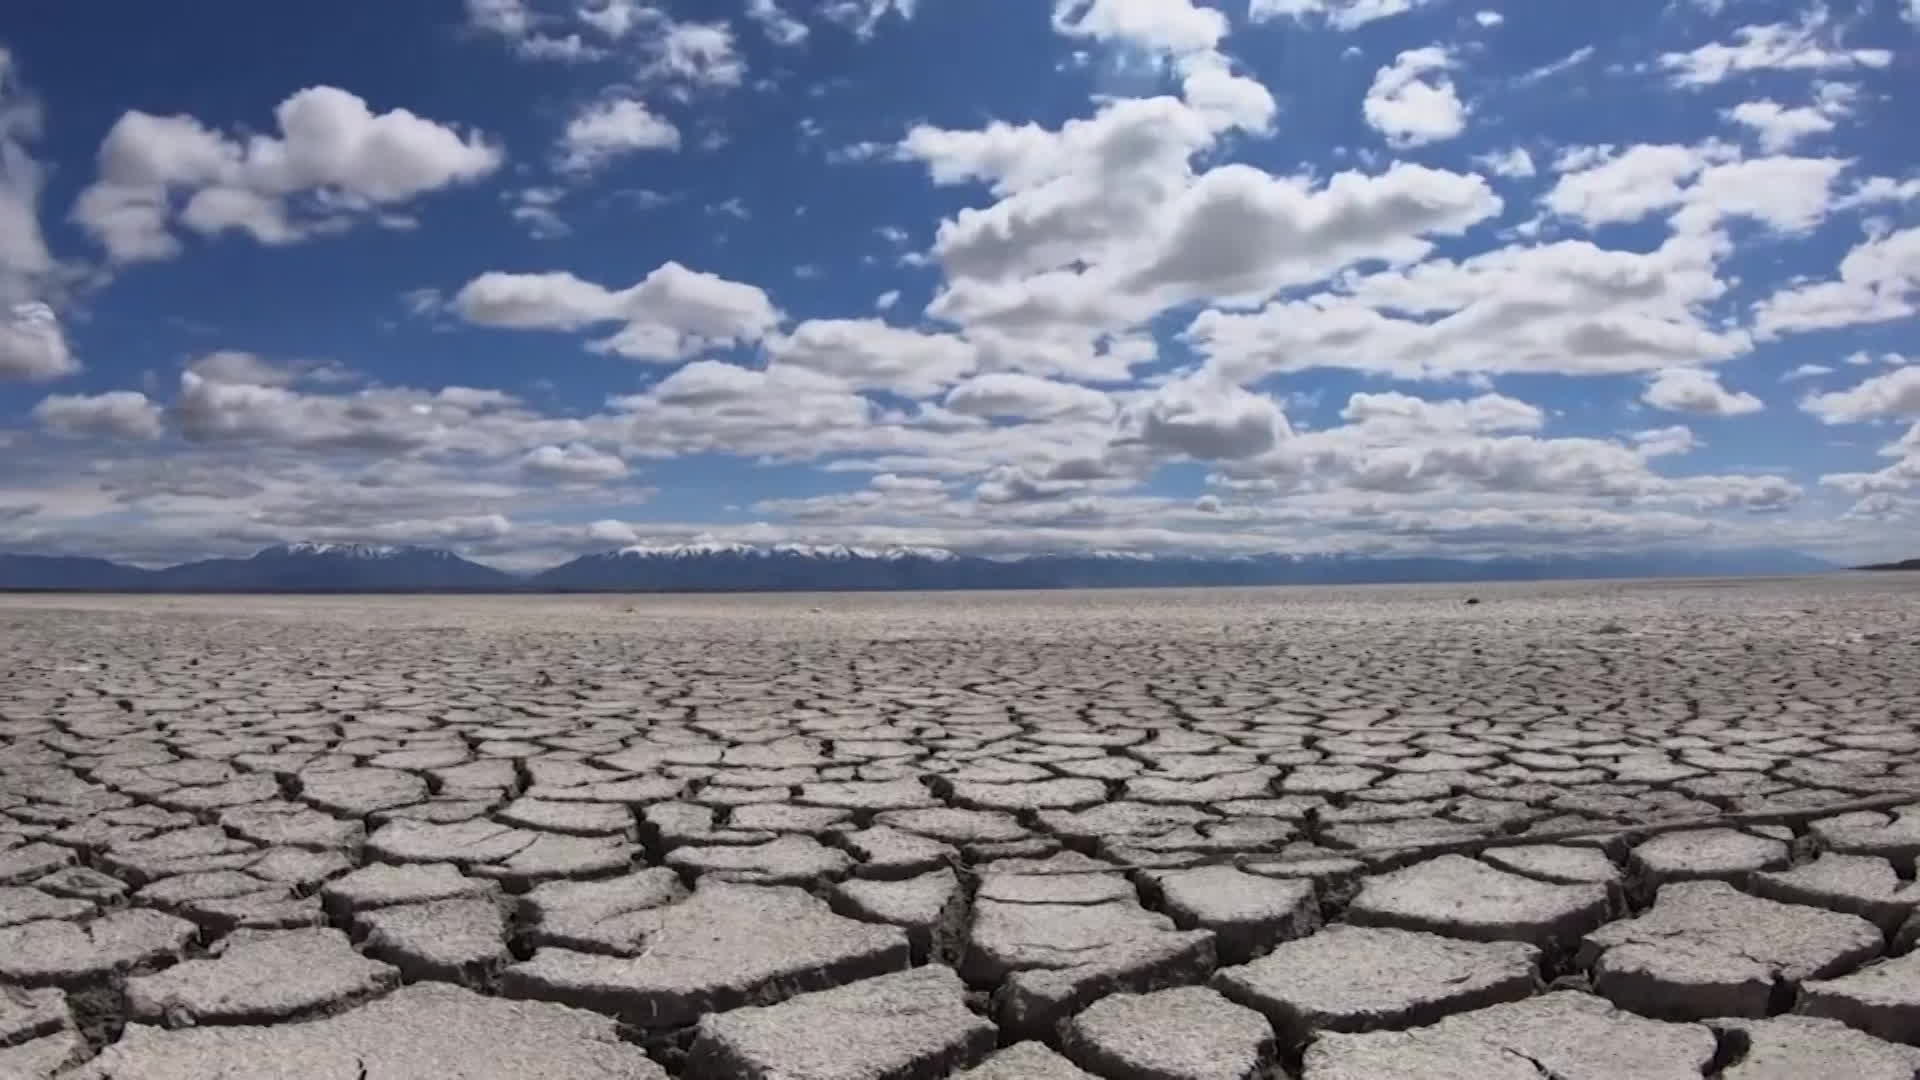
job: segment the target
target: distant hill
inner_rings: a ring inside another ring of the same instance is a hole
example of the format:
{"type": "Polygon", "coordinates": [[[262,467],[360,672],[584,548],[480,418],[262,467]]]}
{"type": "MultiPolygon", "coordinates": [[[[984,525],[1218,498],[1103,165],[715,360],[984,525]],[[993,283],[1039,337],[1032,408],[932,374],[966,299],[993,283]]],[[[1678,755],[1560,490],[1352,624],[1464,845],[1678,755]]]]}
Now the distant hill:
{"type": "Polygon", "coordinates": [[[269,547],[246,559],[212,559],[170,567],[152,573],[152,587],[188,590],[282,590],[483,589],[514,588],[520,579],[505,572],[470,561],[442,548],[351,544],[297,543],[269,547]]]}
{"type": "Polygon", "coordinates": [[[298,543],[266,548],[247,558],[215,558],[150,571],[92,558],[0,555],[0,589],[156,591],[687,591],[1059,589],[1068,588],[1454,583],[1512,580],[1804,574],[1834,569],[1833,565],[1789,550],[1761,549],[1684,553],[1650,552],[1598,555],[1558,555],[1475,560],[1432,557],[1382,558],[1339,556],[1151,556],[1127,553],[1054,554],[996,560],[927,547],[863,547],[716,543],[632,547],[586,555],[528,577],[517,576],[433,547],[298,543]]]}
{"type": "Polygon", "coordinates": [[[1896,562],[1868,565],[1859,567],[1856,569],[1865,570],[1920,571],[1920,557],[1896,562]]]}
{"type": "Polygon", "coordinates": [[[1791,551],[1766,550],[1513,558],[1480,561],[1439,558],[1362,558],[1335,556],[1153,557],[1126,554],[1037,556],[1000,561],[926,548],[872,549],[794,545],[697,544],[667,547],[638,546],[584,556],[529,578],[528,585],[541,590],[676,590],[680,591],[818,589],[1002,589],[1395,583],[1812,573],[1835,569],[1831,564],[1791,551]]]}
{"type": "Polygon", "coordinates": [[[134,589],[145,587],[151,582],[151,572],[142,569],[114,563],[103,559],[82,557],[21,555],[0,553],[0,588],[19,589],[86,589],[101,590],[134,589]]]}

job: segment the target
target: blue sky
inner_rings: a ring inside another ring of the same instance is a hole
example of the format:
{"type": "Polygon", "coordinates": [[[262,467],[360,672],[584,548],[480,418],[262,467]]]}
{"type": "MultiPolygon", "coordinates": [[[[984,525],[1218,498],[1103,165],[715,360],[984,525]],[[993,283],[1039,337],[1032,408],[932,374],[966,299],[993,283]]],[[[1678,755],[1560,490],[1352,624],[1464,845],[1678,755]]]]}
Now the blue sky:
{"type": "Polygon", "coordinates": [[[157,563],[299,539],[429,543],[509,566],[539,566],[585,550],[696,539],[933,545],[984,553],[1069,550],[1453,553],[1784,544],[1842,559],[1910,555],[1920,497],[1920,158],[1912,138],[1920,0],[1622,0],[1609,4],[1428,0],[487,0],[331,5],[326,12],[211,0],[189,6],[14,5],[0,26],[0,550],[83,552],[157,563]]]}

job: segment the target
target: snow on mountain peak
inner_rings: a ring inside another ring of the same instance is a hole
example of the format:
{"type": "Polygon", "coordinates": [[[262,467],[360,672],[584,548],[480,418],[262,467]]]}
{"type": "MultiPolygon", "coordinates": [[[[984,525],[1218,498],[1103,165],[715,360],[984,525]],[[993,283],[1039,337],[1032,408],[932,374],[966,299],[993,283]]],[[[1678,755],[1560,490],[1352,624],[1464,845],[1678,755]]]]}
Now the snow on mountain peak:
{"type": "Polygon", "coordinates": [[[437,549],[422,548],[410,545],[397,545],[300,541],[266,549],[260,554],[276,554],[288,556],[330,556],[338,558],[363,559],[387,559],[409,554],[448,555],[437,549]]]}
{"type": "Polygon", "coordinates": [[[782,556],[841,562],[855,560],[895,561],[912,558],[934,561],[948,561],[958,557],[952,552],[942,548],[909,546],[893,546],[874,548],[843,545],[816,545],[800,543],[783,543],[767,546],[727,541],[706,540],[674,544],[634,544],[608,554],[619,557],[680,559],[707,556],[728,555],[746,558],[766,558],[782,556]]]}

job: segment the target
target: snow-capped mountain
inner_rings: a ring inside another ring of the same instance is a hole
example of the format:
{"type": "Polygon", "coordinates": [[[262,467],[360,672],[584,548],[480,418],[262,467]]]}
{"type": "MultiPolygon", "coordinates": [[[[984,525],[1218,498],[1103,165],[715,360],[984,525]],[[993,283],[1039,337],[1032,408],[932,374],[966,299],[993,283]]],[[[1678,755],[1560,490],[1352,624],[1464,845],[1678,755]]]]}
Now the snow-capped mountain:
{"type": "Polygon", "coordinates": [[[700,541],[669,545],[638,545],[586,555],[526,579],[476,563],[444,549],[409,546],[305,542],[272,546],[246,558],[209,559],[153,571],[86,557],[0,555],[0,588],[153,591],[458,591],[723,591],[1001,589],[1392,583],[1817,573],[1833,566],[1790,550],[1768,549],[1512,557],[1476,560],[1435,557],[1374,558],[1325,555],[1157,556],[1120,550],[988,559],[931,547],[864,547],[700,541]]]}
{"type": "Polygon", "coordinates": [[[831,589],[911,589],[967,587],[952,571],[968,561],[943,548],[901,546],[876,548],[788,543],[764,546],[732,542],[699,541],[672,545],[635,545],[582,557],[534,576],[529,583],[538,588],[585,589],[686,589],[707,590],[831,589]]]}
{"type": "Polygon", "coordinates": [[[342,543],[299,542],[268,547],[245,559],[210,559],[155,571],[155,585],[171,588],[268,590],[494,589],[514,586],[519,580],[512,575],[465,559],[448,550],[427,547],[342,543]]]}
{"type": "Polygon", "coordinates": [[[785,557],[837,561],[862,559],[888,561],[923,559],[931,561],[949,561],[958,557],[951,551],[935,547],[893,546],[879,548],[789,543],[761,546],[737,542],[698,541],[671,545],[632,545],[590,557],[609,557],[682,560],[720,556],[763,559],[785,557]]]}

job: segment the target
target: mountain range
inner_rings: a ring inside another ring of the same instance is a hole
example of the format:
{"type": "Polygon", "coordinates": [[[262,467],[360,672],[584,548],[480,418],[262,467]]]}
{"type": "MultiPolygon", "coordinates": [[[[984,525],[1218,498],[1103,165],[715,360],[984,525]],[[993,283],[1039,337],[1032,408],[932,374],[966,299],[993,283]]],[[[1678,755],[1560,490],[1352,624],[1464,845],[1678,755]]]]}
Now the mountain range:
{"type": "Polygon", "coordinates": [[[926,547],[863,547],[716,543],[632,547],[582,556],[538,573],[518,575],[474,562],[447,550],[427,547],[302,542],[268,547],[247,558],[215,558],[151,570],[95,558],[0,554],[0,589],[124,591],[473,591],[477,592],[1050,589],[1065,588],[1293,585],[1802,574],[1836,569],[1831,563],[1783,549],[1528,556],[1478,560],[1431,557],[1376,558],[1333,555],[1149,556],[1126,553],[1052,554],[997,560],[926,547]]]}

